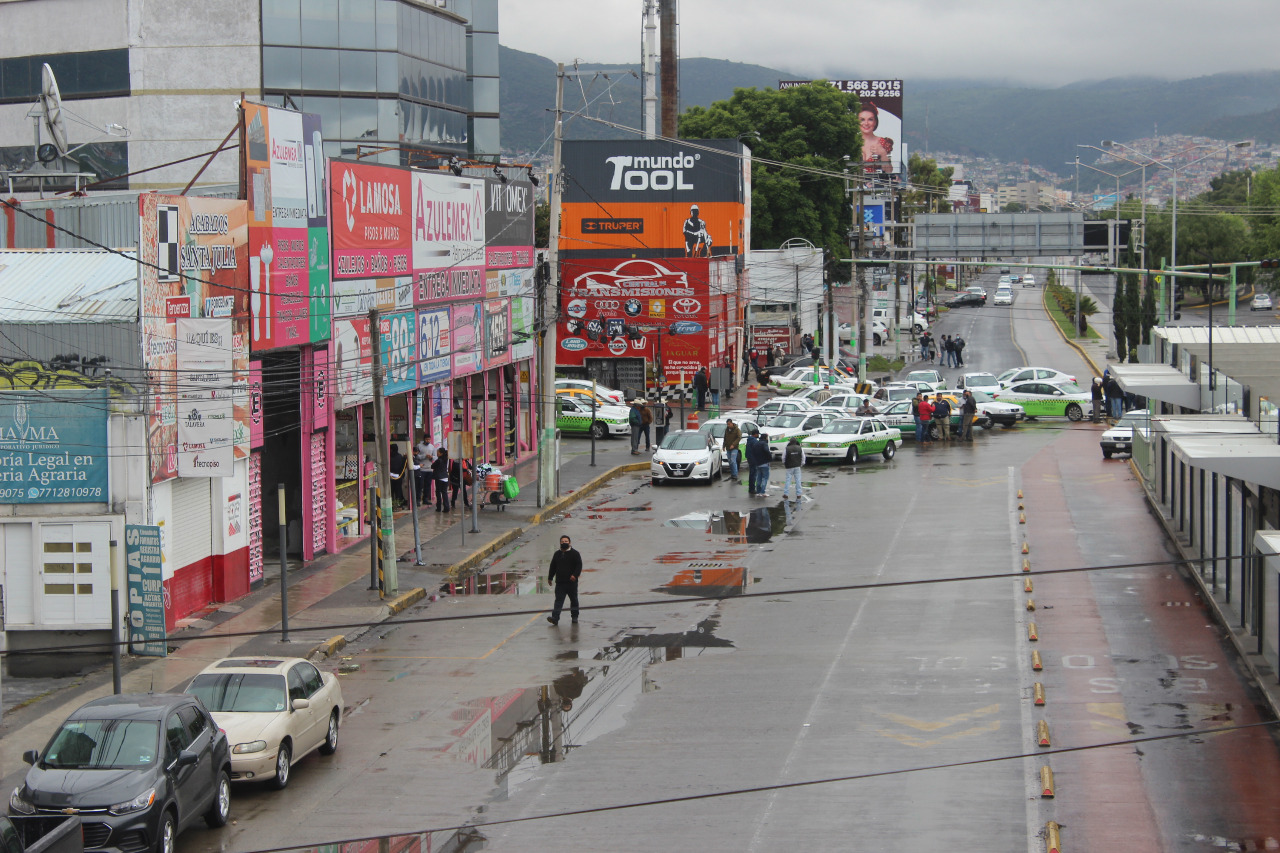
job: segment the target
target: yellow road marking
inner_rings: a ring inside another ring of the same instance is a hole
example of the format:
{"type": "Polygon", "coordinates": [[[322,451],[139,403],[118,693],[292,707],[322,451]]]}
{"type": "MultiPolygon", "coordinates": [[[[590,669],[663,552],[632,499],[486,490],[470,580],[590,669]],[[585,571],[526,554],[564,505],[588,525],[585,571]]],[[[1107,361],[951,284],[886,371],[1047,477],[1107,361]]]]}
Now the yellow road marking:
{"type": "Polygon", "coordinates": [[[896,740],[904,745],[919,748],[935,746],[948,741],[972,735],[997,731],[1001,724],[999,720],[993,720],[975,727],[930,739],[922,739],[907,734],[893,732],[882,729],[877,730],[877,734],[896,740]]]}
{"type": "Polygon", "coordinates": [[[1091,713],[1122,721],[1127,721],[1127,713],[1126,715],[1124,703],[1086,703],[1086,709],[1091,713]]]}
{"type": "Polygon", "coordinates": [[[994,704],[976,710],[959,714],[937,721],[924,721],[894,713],[877,713],[881,718],[921,731],[932,732],[968,720],[999,712],[1000,704],[994,704]]]}
{"type": "Polygon", "coordinates": [[[478,659],[483,660],[498,650],[517,635],[525,630],[536,620],[543,616],[541,613],[534,615],[525,623],[510,634],[478,659]]]}

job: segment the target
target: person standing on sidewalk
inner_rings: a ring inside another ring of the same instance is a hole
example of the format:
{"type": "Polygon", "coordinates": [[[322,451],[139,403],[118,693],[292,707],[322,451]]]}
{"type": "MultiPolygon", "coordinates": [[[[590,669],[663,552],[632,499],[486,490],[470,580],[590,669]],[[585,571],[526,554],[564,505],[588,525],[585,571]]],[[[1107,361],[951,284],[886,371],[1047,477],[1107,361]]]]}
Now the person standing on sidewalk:
{"type": "Polygon", "coordinates": [[[693,381],[695,396],[695,407],[697,411],[703,411],[705,408],[705,401],[708,388],[708,379],[705,367],[700,367],[694,376],[693,381]]]}
{"type": "Polygon", "coordinates": [[[653,413],[644,399],[640,400],[641,424],[641,433],[644,439],[646,451],[652,452],[653,447],[651,439],[651,426],[653,422],[653,413]]]}
{"type": "Polygon", "coordinates": [[[398,444],[392,443],[390,451],[389,468],[393,506],[402,507],[407,505],[403,490],[404,484],[409,478],[409,462],[407,457],[402,454],[398,444]]]}
{"type": "Polygon", "coordinates": [[[740,482],[739,477],[741,431],[732,418],[727,418],[725,431],[722,441],[722,445],[728,460],[730,475],[735,482],[740,482]]]}
{"type": "Polygon", "coordinates": [[[767,490],[770,471],[771,455],[768,443],[757,433],[751,433],[746,440],[746,457],[751,470],[749,481],[749,495],[765,496],[767,490]]]}
{"type": "Polygon", "coordinates": [[[668,432],[672,421],[675,415],[667,400],[663,399],[657,403],[657,407],[658,416],[657,421],[658,425],[656,429],[656,443],[660,446],[668,432]]]}
{"type": "Polygon", "coordinates": [[[638,455],[638,448],[642,430],[643,422],[643,416],[640,410],[641,400],[635,399],[630,403],[629,410],[628,421],[630,429],[631,451],[631,455],[638,455]]]}
{"type": "Polygon", "coordinates": [[[562,535],[559,541],[559,549],[552,557],[548,572],[547,581],[549,585],[554,584],[555,597],[552,614],[546,618],[550,624],[557,626],[566,597],[569,599],[571,620],[576,625],[579,615],[578,581],[582,571],[582,559],[580,553],[571,546],[570,536],[562,535]]]}
{"type": "Polygon", "coordinates": [[[415,447],[413,461],[416,467],[415,474],[415,488],[416,506],[421,507],[431,505],[432,476],[431,466],[435,458],[435,448],[425,436],[415,447]]]}
{"type": "Polygon", "coordinates": [[[961,409],[961,425],[960,440],[968,441],[972,441],[972,428],[977,409],[977,403],[970,390],[966,389],[963,394],[963,399],[961,409]]]}
{"type": "Polygon", "coordinates": [[[449,490],[449,480],[450,462],[447,449],[442,446],[437,449],[437,455],[432,464],[432,476],[435,482],[436,498],[435,512],[446,512],[450,511],[449,490]]]}
{"type": "Polygon", "coordinates": [[[1122,417],[1124,410],[1124,393],[1117,380],[1114,375],[1109,375],[1105,383],[1104,389],[1106,396],[1108,409],[1111,418],[1117,420],[1122,417]]]}
{"type": "Polygon", "coordinates": [[[1092,404],[1092,411],[1091,422],[1095,424],[1099,423],[1102,415],[1104,396],[1103,382],[1101,378],[1095,376],[1092,383],[1090,391],[1092,404]]]}
{"type": "Polygon", "coordinates": [[[805,461],[805,455],[798,436],[792,436],[784,449],[784,467],[785,471],[784,486],[782,495],[784,500],[788,499],[790,489],[793,483],[795,488],[796,501],[802,496],[801,485],[801,471],[805,461]]]}

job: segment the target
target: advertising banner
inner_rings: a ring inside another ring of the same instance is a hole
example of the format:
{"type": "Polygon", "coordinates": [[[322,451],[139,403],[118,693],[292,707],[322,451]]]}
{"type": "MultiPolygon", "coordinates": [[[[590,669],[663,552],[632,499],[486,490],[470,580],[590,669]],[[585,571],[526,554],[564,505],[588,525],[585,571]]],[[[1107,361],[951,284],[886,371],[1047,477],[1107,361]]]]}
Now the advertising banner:
{"type": "Polygon", "coordinates": [[[416,333],[416,319],[413,311],[379,317],[380,351],[382,364],[385,369],[384,382],[384,393],[391,396],[415,389],[418,383],[416,333]]]}
{"type": "Polygon", "coordinates": [[[453,377],[458,377],[478,372],[483,369],[483,313],[481,303],[467,303],[452,306],[450,325],[452,339],[453,377]]]}
{"type": "Polygon", "coordinates": [[[372,351],[368,317],[333,320],[333,403],[335,411],[340,411],[372,400],[372,351]]]}
{"type": "Polygon", "coordinates": [[[310,338],[312,344],[328,340],[331,334],[331,320],[329,312],[330,260],[328,202],[329,198],[327,161],[324,155],[320,116],[312,114],[302,114],[304,150],[304,162],[307,186],[308,252],[310,338]]]}
{"type": "MultiPolygon", "coordinates": [[[[791,328],[786,325],[752,325],[751,330],[750,347],[762,356],[775,346],[779,346],[785,352],[790,350],[793,333],[791,328]]],[[[762,366],[764,361],[759,362],[762,366]]]]}
{"type": "MultiPolygon", "coordinates": [[[[152,483],[178,476],[177,383],[177,322],[181,319],[220,318],[231,322],[230,346],[234,351],[235,378],[247,383],[250,292],[248,277],[248,209],[245,201],[145,194],[140,196],[139,277],[143,364],[151,377],[152,397],[149,405],[148,434],[152,483]],[[168,310],[181,303],[182,310],[168,310]]],[[[234,405],[237,436],[244,436],[235,449],[236,458],[247,456],[250,431],[248,393],[238,393],[234,405]]]]}
{"type": "Polygon", "coordinates": [[[311,392],[308,396],[311,404],[312,430],[322,430],[328,427],[331,400],[330,389],[329,350],[328,345],[312,349],[312,372],[310,384],[311,392]]]}
{"type": "Polygon", "coordinates": [[[0,398],[0,504],[104,503],[109,501],[107,413],[108,405],[107,390],[58,390],[55,395],[40,392],[8,391],[0,398]]]}
{"type": "MultiPolygon", "coordinates": [[[[843,92],[856,95],[860,102],[859,120],[863,137],[863,158],[865,170],[870,173],[905,174],[906,153],[903,147],[903,80],[864,80],[828,80],[829,84],[843,92]]],[[[779,81],[779,90],[806,85],[814,81],[779,81]]]]}
{"type": "Polygon", "coordinates": [[[748,154],[742,143],[736,140],[699,140],[695,151],[674,140],[567,140],[563,147],[564,169],[571,179],[566,181],[561,232],[561,257],[616,258],[710,257],[737,253],[748,239],[747,218],[748,187],[744,183],[744,171],[738,162],[748,154]],[[704,151],[702,147],[713,147],[721,151],[704,151]]]}
{"type": "Polygon", "coordinates": [[[493,177],[485,179],[487,205],[485,220],[486,242],[486,266],[489,270],[531,267],[534,262],[534,187],[530,181],[503,180],[493,177]]]}
{"type": "Polygon", "coordinates": [[[249,363],[249,400],[248,407],[249,413],[250,445],[252,449],[262,448],[264,437],[263,433],[264,421],[262,373],[262,361],[254,360],[249,363]]]}
{"type": "Polygon", "coordinates": [[[510,303],[507,299],[490,300],[484,304],[485,324],[485,364],[486,368],[508,364],[511,359],[511,332],[510,303]]]}
{"type": "Polygon", "coordinates": [[[414,302],[413,279],[408,276],[393,278],[340,280],[333,283],[332,317],[365,316],[374,308],[384,313],[412,309],[414,302]]]}
{"type": "Polygon", "coordinates": [[[167,657],[163,577],[161,528],[150,525],[125,525],[125,550],[127,573],[128,617],[128,640],[130,653],[143,656],[167,657]]]}
{"type": "Polygon", "coordinates": [[[178,475],[182,477],[231,477],[234,457],[233,369],[232,321],[228,319],[181,319],[177,321],[178,417],[178,475]]]}
{"type": "Polygon", "coordinates": [[[587,358],[612,357],[640,357],[663,362],[667,378],[678,377],[681,372],[691,375],[700,366],[708,366],[719,354],[717,329],[722,320],[713,314],[711,279],[720,265],[731,266],[732,260],[683,259],[653,260],[628,259],[624,260],[570,260],[562,264],[564,317],[560,322],[557,364],[580,365],[587,358]]]}
{"type": "Polygon", "coordinates": [[[438,308],[418,312],[419,338],[419,347],[418,376],[420,385],[425,386],[432,383],[448,381],[451,375],[452,352],[451,313],[448,308],[438,308]]]}
{"type": "Polygon", "coordinates": [[[514,271],[519,274],[516,281],[511,284],[515,289],[510,292],[512,341],[511,352],[512,360],[517,361],[532,358],[536,349],[535,329],[537,320],[534,293],[534,269],[514,271]]]}
{"type": "Polygon", "coordinates": [[[336,160],[330,163],[330,209],[333,213],[331,279],[406,275],[410,274],[410,215],[411,211],[410,172],[400,168],[336,160]]]}
{"type": "Polygon", "coordinates": [[[314,142],[320,130],[319,117],[311,116],[306,123],[312,136],[304,138],[304,115],[293,111],[244,102],[244,113],[246,141],[245,164],[250,213],[249,246],[249,280],[252,321],[251,348],[254,352],[310,343],[312,328],[310,310],[313,292],[310,280],[312,241],[311,228],[323,229],[322,203],[314,195],[324,190],[324,182],[315,178],[316,160],[323,160],[323,150],[316,152],[314,142]]]}
{"type": "Polygon", "coordinates": [[[412,236],[414,272],[460,268],[483,268],[485,264],[485,224],[486,212],[484,179],[459,177],[447,172],[412,172],[413,193],[412,236]]]}

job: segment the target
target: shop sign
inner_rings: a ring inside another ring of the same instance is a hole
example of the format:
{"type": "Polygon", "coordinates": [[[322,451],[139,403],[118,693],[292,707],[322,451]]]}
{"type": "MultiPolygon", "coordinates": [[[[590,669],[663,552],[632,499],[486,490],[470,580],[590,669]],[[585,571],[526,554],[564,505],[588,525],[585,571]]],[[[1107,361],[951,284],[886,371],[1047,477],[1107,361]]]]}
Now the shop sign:
{"type": "Polygon", "coordinates": [[[452,306],[451,311],[451,328],[453,347],[453,369],[452,374],[455,378],[479,372],[482,368],[483,344],[483,313],[479,302],[452,306]]]}
{"type": "Polygon", "coordinates": [[[0,504],[103,503],[108,501],[107,391],[103,390],[82,391],[60,390],[53,396],[39,392],[7,391],[0,399],[0,504]]]}
{"type": "Polygon", "coordinates": [[[150,525],[125,525],[125,552],[127,571],[128,617],[128,633],[129,651],[136,655],[162,657],[167,656],[162,559],[161,527],[150,525]]]}
{"type": "Polygon", "coordinates": [[[333,280],[410,274],[410,172],[395,167],[334,161],[330,167],[330,192],[332,216],[333,261],[331,272],[333,280]]]}
{"type": "Polygon", "coordinates": [[[384,394],[395,395],[414,390],[418,383],[417,368],[416,319],[413,311],[379,317],[381,360],[384,370],[384,394]]]}
{"type": "Polygon", "coordinates": [[[233,402],[234,395],[232,321],[213,319],[182,319],[177,322],[177,368],[181,379],[178,395],[178,475],[182,477],[227,477],[232,475],[235,424],[233,402]]]}
{"type": "Polygon", "coordinates": [[[451,359],[452,337],[450,329],[451,311],[447,308],[438,308],[418,312],[419,341],[418,379],[420,385],[425,386],[432,383],[448,381],[451,375],[451,359]]]}

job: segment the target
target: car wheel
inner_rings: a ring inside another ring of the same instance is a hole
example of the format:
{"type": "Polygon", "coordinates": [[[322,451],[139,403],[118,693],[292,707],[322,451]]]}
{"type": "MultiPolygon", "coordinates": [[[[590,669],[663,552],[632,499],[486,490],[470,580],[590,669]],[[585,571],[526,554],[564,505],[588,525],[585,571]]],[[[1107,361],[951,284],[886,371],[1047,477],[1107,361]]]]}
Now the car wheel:
{"type": "Polygon", "coordinates": [[[924,329],[920,324],[915,324],[913,327],[913,333],[917,335],[923,333],[924,329]]]}
{"type": "Polygon", "coordinates": [[[873,344],[877,346],[881,345],[882,341],[880,334],[873,334],[873,344]]]}
{"type": "Polygon", "coordinates": [[[275,764],[275,771],[269,785],[276,790],[284,789],[288,785],[291,768],[291,747],[289,741],[282,741],[279,748],[275,764]]]}
{"type": "Polygon", "coordinates": [[[338,711],[334,710],[330,715],[326,737],[324,742],[319,749],[320,753],[326,755],[331,755],[335,753],[338,747],[339,739],[339,730],[340,724],[338,711]]]}
{"type": "Polygon", "coordinates": [[[886,461],[892,460],[896,452],[896,446],[894,442],[890,441],[883,450],[883,456],[886,461]]]}
{"type": "Polygon", "coordinates": [[[598,440],[607,437],[607,427],[602,422],[593,422],[590,428],[590,436],[598,440]]]}
{"type": "Polygon", "coordinates": [[[1103,449],[1102,452],[1104,459],[1110,459],[1112,456],[1112,451],[1103,449]]]}
{"type": "Polygon", "coordinates": [[[846,453],[845,461],[850,464],[856,464],[859,460],[859,453],[856,445],[851,445],[847,454],[846,453]]]}
{"type": "Polygon", "coordinates": [[[230,804],[230,787],[229,780],[226,770],[221,770],[219,774],[215,791],[215,797],[204,817],[206,824],[211,828],[219,828],[225,826],[229,818],[230,804]]]}
{"type": "Polygon", "coordinates": [[[174,853],[176,837],[176,826],[172,810],[166,810],[163,815],[157,833],[156,843],[154,849],[155,853],[174,853]]]}
{"type": "Polygon", "coordinates": [[[1083,411],[1080,405],[1073,403],[1066,407],[1065,413],[1069,420],[1076,422],[1083,420],[1083,411]]]}
{"type": "Polygon", "coordinates": [[[661,486],[662,482],[660,479],[655,478],[651,478],[651,486],[655,488],[661,486]]]}

